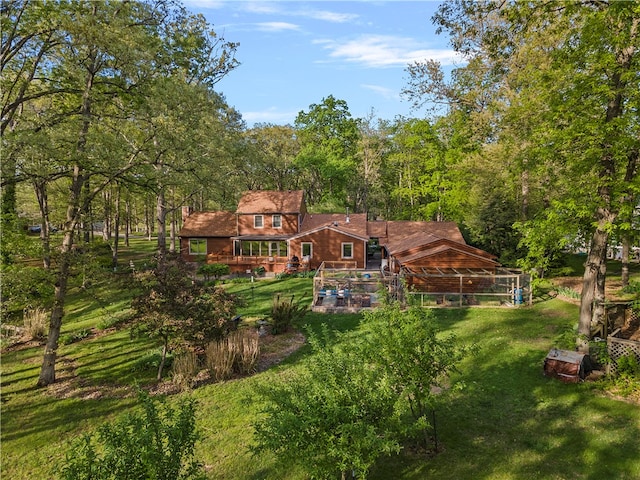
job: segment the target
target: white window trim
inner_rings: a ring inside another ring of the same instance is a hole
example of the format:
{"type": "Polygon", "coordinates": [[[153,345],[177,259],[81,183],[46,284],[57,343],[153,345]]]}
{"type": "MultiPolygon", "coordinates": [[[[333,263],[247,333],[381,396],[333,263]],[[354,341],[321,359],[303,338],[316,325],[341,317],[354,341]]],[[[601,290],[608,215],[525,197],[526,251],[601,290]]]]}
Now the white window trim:
{"type": "Polygon", "coordinates": [[[189,241],[189,254],[192,255],[206,255],[207,253],[207,240],[204,238],[190,238],[189,241]],[[194,252],[192,249],[192,241],[195,241],[194,240],[199,242],[197,243],[204,242],[204,252],[194,252]]]}
{"type": "Polygon", "coordinates": [[[348,259],[353,259],[354,257],[354,243],[352,242],[345,242],[341,243],[341,258],[348,259]],[[351,255],[349,256],[345,256],[345,246],[347,246],[348,244],[351,248],[351,255]]]}
{"type": "Polygon", "coordinates": [[[254,228],[264,228],[264,216],[262,215],[254,215],[254,228]],[[260,221],[261,225],[257,225],[257,219],[260,218],[260,221]]]}
{"type": "Polygon", "coordinates": [[[273,215],[272,216],[272,227],[275,228],[282,228],[282,215],[280,214],[275,214],[273,215]],[[278,218],[280,223],[279,225],[275,225],[275,219],[278,218]]]}

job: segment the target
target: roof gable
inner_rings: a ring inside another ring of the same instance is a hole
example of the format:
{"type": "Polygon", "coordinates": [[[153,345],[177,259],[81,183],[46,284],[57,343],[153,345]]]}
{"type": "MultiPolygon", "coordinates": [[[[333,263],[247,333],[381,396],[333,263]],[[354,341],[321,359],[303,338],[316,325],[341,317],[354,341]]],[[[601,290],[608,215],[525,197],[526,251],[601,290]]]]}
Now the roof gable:
{"type": "Polygon", "coordinates": [[[471,246],[458,244],[454,242],[442,241],[444,242],[436,242],[429,248],[408,252],[395,256],[402,265],[431,257],[437,256],[441,257],[454,252],[463,254],[466,257],[472,257],[488,264],[498,266],[499,262],[496,261],[496,257],[484,251],[471,246]]]}
{"type": "Polygon", "coordinates": [[[388,242],[386,245],[388,252],[392,255],[399,255],[417,249],[423,250],[425,246],[444,239],[433,234],[422,232],[417,232],[405,237],[393,236],[393,240],[388,242]]]}
{"type": "Polygon", "coordinates": [[[241,214],[284,213],[304,213],[306,210],[304,202],[304,191],[300,190],[294,191],[248,191],[244,193],[238,204],[236,213],[241,214]]]}
{"type": "Polygon", "coordinates": [[[367,229],[367,214],[352,214],[347,217],[343,214],[306,214],[303,219],[300,233],[290,238],[295,238],[307,235],[323,230],[328,229],[364,240],[368,240],[367,229]]]}
{"type": "Polygon", "coordinates": [[[306,214],[303,218],[301,226],[301,232],[315,229],[321,226],[330,225],[345,230],[353,231],[362,236],[367,236],[367,215],[363,213],[361,214],[352,214],[348,215],[342,214],[306,214]]]}

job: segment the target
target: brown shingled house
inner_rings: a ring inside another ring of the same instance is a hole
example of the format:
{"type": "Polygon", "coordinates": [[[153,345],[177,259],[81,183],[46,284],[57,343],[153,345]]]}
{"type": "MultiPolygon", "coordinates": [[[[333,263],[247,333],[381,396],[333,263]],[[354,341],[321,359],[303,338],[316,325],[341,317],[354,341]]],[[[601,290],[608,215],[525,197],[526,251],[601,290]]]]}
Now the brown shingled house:
{"type": "Polygon", "coordinates": [[[466,244],[456,223],[447,222],[367,221],[367,214],[309,214],[306,209],[303,191],[249,191],[243,195],[235,212],[192,212],[183,208],[183,227],[180,232],[182,256],[188,261],[200,261],[229,264],[233,272],[247,272],[262,266],[267,272],[283,272],[295,257],[304,269],[316,269],[323,263],[330,268],[366,269],[368,265],[368,244],[374,239],[381,248],[382,264],[392,272],[399,272],[401,268],[421,269],[430,268],[440,269],[459,268],[492,270],[498,265],[494,256],[466,244]]]}

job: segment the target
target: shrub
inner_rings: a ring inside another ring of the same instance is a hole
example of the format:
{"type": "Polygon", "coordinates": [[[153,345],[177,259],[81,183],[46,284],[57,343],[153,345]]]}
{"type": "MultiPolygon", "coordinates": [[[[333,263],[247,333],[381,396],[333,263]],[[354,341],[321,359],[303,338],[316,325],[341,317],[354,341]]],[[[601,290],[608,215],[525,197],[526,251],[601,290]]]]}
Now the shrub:
{"type": "Polygon", "coordinates": [[[205,352],[206,366],[213,378],[217,381],[225,380],[231,377],[233,373],[233,367],[235,359],[235,350],[229,347],[227,339],[223,339],[223,340],[212,342],[208,345],[205,352]]]}
{"type": "Polygon", "coordinates": [[[580,299],[581,298],[581,294],[575,290],[571,288],[563,287],[558,287],[557,290],[558,294],[564,296],[568,298],[576,299],[580,299]]]}
{"type": "Polygon", "coordinates": [[[254,373],[256,368],[259,357],[259,343],[257,331],[250,329],[244,329],[233,332],[229,338],[229,341],[235,343],[236,359],[234,366],[237,373],[244,375],[254,373]]]}
{"type": "Polygon", "coordinates": [[[253,271],[253,273],[257,276],[261,276],[265,274],[266,270],[264,266],[257,266],[253,271]]]}
{"type": "Polygon", "coordinates": [[[625,286],[622,290],[623,293],[640,295],[640,281],[637,281],[633,280],[635,281],[630,281],[628,285],[625,286]]]}
{"type": "Polygon", "coordinates": [[[210,343],[205,352],[205,360],[207,368],[216,381],[221,381],[231,378],[234,374],[245,375],[254,373],[256,368],[259,356],[259,344],[257,332],[253,330],[245,329],[241,329],[233,332],[227,337],[219,341],[210,343]]]}
{"type": "Polygon", "coordinates": [[[84,329],[68,334],[66,334],[60,337],[60,345],[68,345],[83,340],[91,335],[91,329],[84,329]]]}
{"type": "Polygon", "coordinates": [[[628,353],[618,358],[616,362],[617,366],[617,376],[611,381],[621,395],[626,396],[632,395],[640,392],[640,365],[637,358],[633,352],[629,351],[628,353]]]}
{"type": "Polygon", "coordinates": [[[197,273],[204,276],[205,281],[209,281],[212,276],[217,280],[220,277],[224,275],[229,275],[230,271],[230,267],[226,264],[217,263],[215,264],[205,264],[198,267],[197,273]]]}
{"type": "MultiPolygon", "coordinates": [[[[131,370],[134,372],[145,372],[153,370],[157,371],[162,360],[162,352],[150,352],[141,357],[132,364],[131,370]]],[[[168,354],[165,360],[165,366],[170,367],[172,366],[174,359],[173,355],[168,354]]]]}
{"type": "Polygon", "coordinates": [[[557,348],[571,350],[575,348],[576,340],[578,336],[578,325],[574,324],[573,326],[567,326],[562,328],[554,340],[554,346],[557,348]]]}
{"type": "Polygon", "coordinates": [[[273,301],[270,318],[271,318],[272,334],[276,335],[287,331],[295,320],[301,320],[306,314],[308,310],[307,305],[303,304],[303,298],[298,303],[294,303],[294,296],[293,294],[289,300],[281,299],[281,294],[277,294],[273,299],[273,301]]]}
{"type": "Polygon", "coordinates": [[[622,376],[635,377],[640,377],[640,365],[634,353],[633,352],[629,352],[617,359],[617,366],[618,374],[622,376]]]}
{"type": "Polygon", "coordinates": [[[30,306],[39,306],[46,307],[52,304],[54,292],[54,281],[52,272],[39,267],[35,267],[14,265],[2,268],[1,274],[2,278],[2,298],[3,318],[7,314],[14,314],[19,316],[22,311],[30,306]]]}
{"type": "Polygon", "coordinates": [[[103,424],[93,436],[86,435],[74,443],[66,455],[65,463],[61,470],[61,477],[66,480],[139,479],[143,478],[192,480],[205,478],[202,467],[194,457],[194,449],[197,438],[195,427],[195,401],[191,399],[182,399],[175,408],[165,403],[158,409],[159,400],[151,398],[147,393],[139,392],[138,398],[143,410],[123,416],[117,421],[103,424]]]}
{"type": "Polygon", "coordinates": [[[102,320],[100,322],[98,326],[99,329],[103,330],[111,328],[116,328],[123,325],[127,323],[133,319],[133,310],[129,309],[127,309],[114,313],[108,313],[106,317],[102,320]]]}
{"type": "Polygon", "coordinates": [[[322,340],[310,333],[309,342],[314,350],[313,361],[308,362],[305,368],[283,380],[258,383],[255,390],[261,399],[262,409],[254,425],[255,452],[273,451],[283,463],[302,466],[310,478],[341,478],[337,475],[340,471],[343,478],[366,478],[368,472],[379,458],[399,451],[401,447],[395,408],[398,396],[377,368],[366,362],[356,342],[345,336],[339,337],[342,341],[329,347],[328,329],[324,328],[322,340]]]}
{"type": "Polygon", "coordinates": [[[28,336],[32,339],[42,339],[46,337],[47,333],[48,313],[43,308],[37,307],[32,309],[30,308],[25,309],[23,315],[25,331],[28,336]]]}
{"type": "Polygon", "coordinates": [[[198,358],[195,352],[191,351],[186,351],[175,357],[173,364],[173,377],[171,381],[182,388],[188,388],[192,386],[195,377],[199,369],[199,365],[198,358]]]}

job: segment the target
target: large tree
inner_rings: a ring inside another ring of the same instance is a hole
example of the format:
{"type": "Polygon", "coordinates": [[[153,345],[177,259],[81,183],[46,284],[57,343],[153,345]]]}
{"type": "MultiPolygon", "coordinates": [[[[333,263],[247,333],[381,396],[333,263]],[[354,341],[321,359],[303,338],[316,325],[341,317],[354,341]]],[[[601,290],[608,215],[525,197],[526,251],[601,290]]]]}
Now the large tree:
{"type": "Polygon", "coordinates": [[[289,125],[284,126],[268,124],[258,124],[246,133],[246,143],[249,154],[244,166],[244,172],[256,185],[257,189],[292,190],[298,190],[300,172],[295,162],[296,157],[299,153],[300,147],[295,130],[289,125]]]}
{"type": "MultiPolygon", "coordinates": [[[[460,0],[443,4],[434,18],[439,27],[450,34],[453,46],[468,57],[470,63],[462,71],[478,70],[478,60],[485,66],[477,81],[461,90],[460,76],[454,77],[453,86],[458,88],[460,99],[482,99],[484,116],[491,131],[485,142],[515,145],[512,155],[505,151],[504,161],[519,168],[524,193],[530,193],[528,186],[534,173],[539,186],[545,189],[539,212],[529,212],[530,203],[523,203],[529,217],[545,216],[544,207],[560,206],[558,220],[573,226],[573,235],[587,233],[589,251],[585,267],[579,325],[579,347],[586,348],[594,315],[594,297],[599,296],[596,306],[601,304],[606,273],[606,253],[609,237],[623,207],[638,189],[638,153],[640,149],[640,123],[638,119],[640,83],[638,59],[640,8],[635,2],[600,1],[504,2],[460,0]]],[[[420,98],[424,91],[416,88],[424,83],[414,81],[411,90],[420,98]]],[[[419,80],[421,73],[432,73],[427,69],[417,69],[415,79],[419,80]]]]}
{"type": "Polygon", "coordinates": [[[47,219],[47,189],[53,181],[65,183],[66,197],[64,204],[65,216],[61,226],[62,240],[55,269],[55,292],[48,338],[38,385],[43,386],[55,382],[55,362],[78,226],[82,224],[87,232],[91,221],[91,205],[107,186],[133,172],[153,153],[153,135],[133,142],[130,126],[137,121],[148,98],[149,87],[158,78],[178,78],[185,84],[211,88],[215,80],[235,66],[233,56],[234,46],[212,36],[203,18],[190,15],[177,3],[164,1],[130,2],[83,1],[77,2],[44,2],[26,1],[2,2],[3,40],[2,46],[3,120],[7,119],[3,142],[11,153],[12,162],[3,172],[3,194],[19,181],[31,181],[38,194],[45,224],[47,219]],[[49,149],[40,148],[48,163],[39,166],[31,160],[40,160],[41,155],[33,154],[34,147],[49,143],[49,149]]]}
{"type": "Polygon", "coordinates": [[[308,112],[301,111],[296,118],[295,125],[301,148],[297,158],[297,164],[306,174],[303,179],[310,204],[317,204],[323,201],[332,201],[348,207],[349,181],[356,169],[355,157],[359,135],[357,122],[352,117],[346,102],[329,95],[319,104],[310,104],[308,112]]]}

